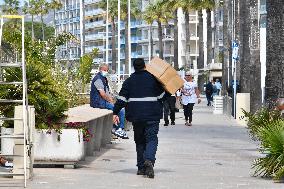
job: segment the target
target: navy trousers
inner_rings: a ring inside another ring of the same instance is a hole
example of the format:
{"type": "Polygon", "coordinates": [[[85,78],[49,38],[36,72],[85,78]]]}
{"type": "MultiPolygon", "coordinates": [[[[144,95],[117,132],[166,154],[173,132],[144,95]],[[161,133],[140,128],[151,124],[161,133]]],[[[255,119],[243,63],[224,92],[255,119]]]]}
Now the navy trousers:
{"type": "Polygon", "coordinates": [[[158,145],[158,136],[157,136],[159,129],[159,122],[161,121],[148,121],[144,122],[133,122],[134,135],[134,139],[136,144],[137,160],[137,165],[138,169],[139,169],[143,168],[145,160],[150,160],[153,164],[154,165],[156,158],[155,158],[158,145]]]}

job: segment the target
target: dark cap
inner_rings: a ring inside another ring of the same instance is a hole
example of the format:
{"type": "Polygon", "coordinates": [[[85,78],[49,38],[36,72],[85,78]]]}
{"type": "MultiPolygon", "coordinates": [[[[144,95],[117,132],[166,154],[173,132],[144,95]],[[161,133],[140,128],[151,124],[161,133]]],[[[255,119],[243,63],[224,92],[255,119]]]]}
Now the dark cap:
{"type": "Polygon", "coordinates": [[[145,64],[144,59],[140,58],[136,58],[135,60],[134,58],[133,65],[135,71],[143,70],[145,68],[145,64]]]}

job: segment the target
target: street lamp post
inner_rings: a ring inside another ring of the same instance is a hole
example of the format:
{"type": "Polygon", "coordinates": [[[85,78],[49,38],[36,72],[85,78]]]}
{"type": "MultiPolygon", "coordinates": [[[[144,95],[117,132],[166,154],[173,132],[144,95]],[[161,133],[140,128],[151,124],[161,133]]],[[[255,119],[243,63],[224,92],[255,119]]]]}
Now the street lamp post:
{"type": "Polygon", "coordinates": [[[128,24],[129,22],[128,27],[128,43],[129,49],[128,47],[129,54],[128,52],[129,56],[130,57],[125,57],[128,58],[129,66],[128,64],[129,68],[129,77],[131,74],[131,4],[130,0],[128,0],[128,24]]]}
{"type": "Polygon", "coordinates": [[[117,68],[118,75],[118,83],[120,83],[120,50],[121,52],[120,45],[121,42],[120,37],[120,32],[121,28],[120,23],[120,13],[121,15],[120,11],[120,7],[121,9],[120,4],[120,0],[118,0],[118,56],[117,54],[118,58],[118,70],[117,68]]]}
{"type": "Polygon", "coordinates": [[[106,62],[108,65],[108,56],[109,48],[108,50],[109,44],[109,32],[108,34],[109,30],[108,25],[109,17],[108,13],[109,9],[109,1],[107,0],[107,4],[106,15],[106,36],[105,34],[106,38],[106,62]]]}

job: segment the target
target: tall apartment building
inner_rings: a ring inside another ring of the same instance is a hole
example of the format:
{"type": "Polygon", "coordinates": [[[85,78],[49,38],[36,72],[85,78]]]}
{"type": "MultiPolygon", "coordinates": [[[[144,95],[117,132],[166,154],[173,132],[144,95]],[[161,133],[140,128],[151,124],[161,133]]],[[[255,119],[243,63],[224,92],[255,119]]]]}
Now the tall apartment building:
{"type": "MultiPolygon", "coordinates": [[[[79,38],[83,38],[83,49],[85,53],[89,53],[94,48],[98,48],[100,52],[98,57],[94,59],[94,65],[103,62],[112,63],[111,30],[112,32],[111,23],[109,23],[109,35],[108,60],[106,60],[106,12],[99,7],[100,0],[85,0],[82,6],[84,11],[84,18],[80,19],[80,0],[61,0],[64,6],[61,10],[56,12],[56,32],[59,33],[63,31],[67,31],[75,35],[79,38]],[[81,32],[80,23],[84,19],[84,23],[83,29],[81,32]]],[[[197,12],[193,11],[190,14],[190,25],[191,35],[190,39],[191,51],[190,55],[185,53],[185,25],[183,13],[179,10],[179,54],[179,66],[181,67],[186,64],[186,56],[190,56],[192,64],[191,68],[197,69],[198,46],[197,27],[198,21],[197,16],[197,12]]],[[[131,19],[131,58],[144,58],[147,63],[149,60],[149,26],[146,22],[139,20],[131,19]]],[[[164,58],[168,63],[173,64],[174,48],[174,25],[172,21],[163,26],[163,34],[164,58]]],[[[75,47],[69,45],[63,48],[60,52],[60,58],[79,58],[82,50],[78,45],[75,47]]],[[[121,73],[124,73],[125,51],[125,25],[121,20],[121,41],[120,45],[121,49],[120,59],[121,63],[121,73]]],[[[155,56],[159,54],[158,37],[158,26],[155,21],[152,28],[152,35],[154,43],[153,54],[155,56]]],[[[139,5],[139,9],[143,12],[148,5],[149,0],[140,0],[139,5]]]]}
{"type": "Polygon", "coordinates": [[[55,18],[55,31],[56,35],[63,32],[69,32],[76,36],[79,42],[71,42],[63,46],[61,46],[57,53],[57,59],[60,60],[78,60],[84,51],[84,49],[82,49],[83,39],[83,20],[81,19],[82,15],[81,8],[81,4],[80,0],[61,0],[61,2],[63,6],[61,10],[56,11],[55,18]]]}

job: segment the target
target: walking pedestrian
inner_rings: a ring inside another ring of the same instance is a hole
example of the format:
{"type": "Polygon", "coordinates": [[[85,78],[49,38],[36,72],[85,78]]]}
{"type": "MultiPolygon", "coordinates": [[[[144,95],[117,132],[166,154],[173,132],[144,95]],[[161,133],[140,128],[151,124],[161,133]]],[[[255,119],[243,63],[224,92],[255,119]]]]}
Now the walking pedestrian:
{"type": "Polygon", "coordinates": [[[163,104],[164,106],[164,126],[168,126],[169,125],[169,121],[168,116],[170,112],[170,115],[171,125],[175,125],[175,118],[176,106],[175,108],[176,102],[176,94],[174,94],[166,98],[163,104]]]}
{"type": "Polygon", "coordinates": [[[134,131],[134,140],[136,144],[137,160],[137,166],[138,168],[137,175],[145,175],[150,178],[154,178],[154,171],[153,167],[155,163],[156,158],[156,154],[158,143],[158,139],[159,123],[162,118],[163,111],[163,107],[162,100],[169,96],[167,92],[165,92],[161,84],[157,80],[154,76],[145,70],[145,63],[143,59],[139,58],[134,60],[133,65],[135,72],[128,78],[127,78],[123,84],[116,102],[114,106],[114,113],[113,120],[115,124],[119,124],[119,119],[118,115],[120,110],[124,107],[126,107],[126,119],[131,122],[132,122],[134,131]]]}
{"type": "Polygon", "coordinates": [[[217,95],[220,95],[220,92],[222,88],[222,85],[219,80],[220,79],[216,79],[215,86],[216,84],[217,91],[217,95]]]}
{"type": "Polygon", "coordinates": [[[206,91],[205,89],[206,93],[207,103],[208,101],[207,106],[211,106],[212,97],[213,93],[213,86],[212,82],[209,81],[206,85],[206,91]]]}
{"type": "Polygon", "coordinates": [[[194,105],[196,102],[200,103],[201,101],[200,97],[200,93],[198,89],[197,84],[195,81],[193,81],[192,73],[188,72],[186,72],[185,77],[186,82],[185,82],[183,87],[182,90],[182,102],[184,110],[185,121],[185,125],[188,126],[192,126],[192,112],[194,105]]]}
{"type": "MultiPolygon", "coordinates": [[[[94,108],[98,108],[105,109],[113,110],[114,106],[114,101],[110,93],[110,89],[108,83],[108,81],[106,77],[108,73],[108,64],[102,63],[99,68],[99,72],[97,74],[93,79],[91,84],[90,101],[90,106],[94,108]]],[[[112,131],[113,134],[123,139],[128,139],[127,133],[124,131],[124,127],[125,121],[124,122],[125,116],[125,111],[123,108],[119,113],[120,123],[118,126],[114,125],[112,131]]]]}

